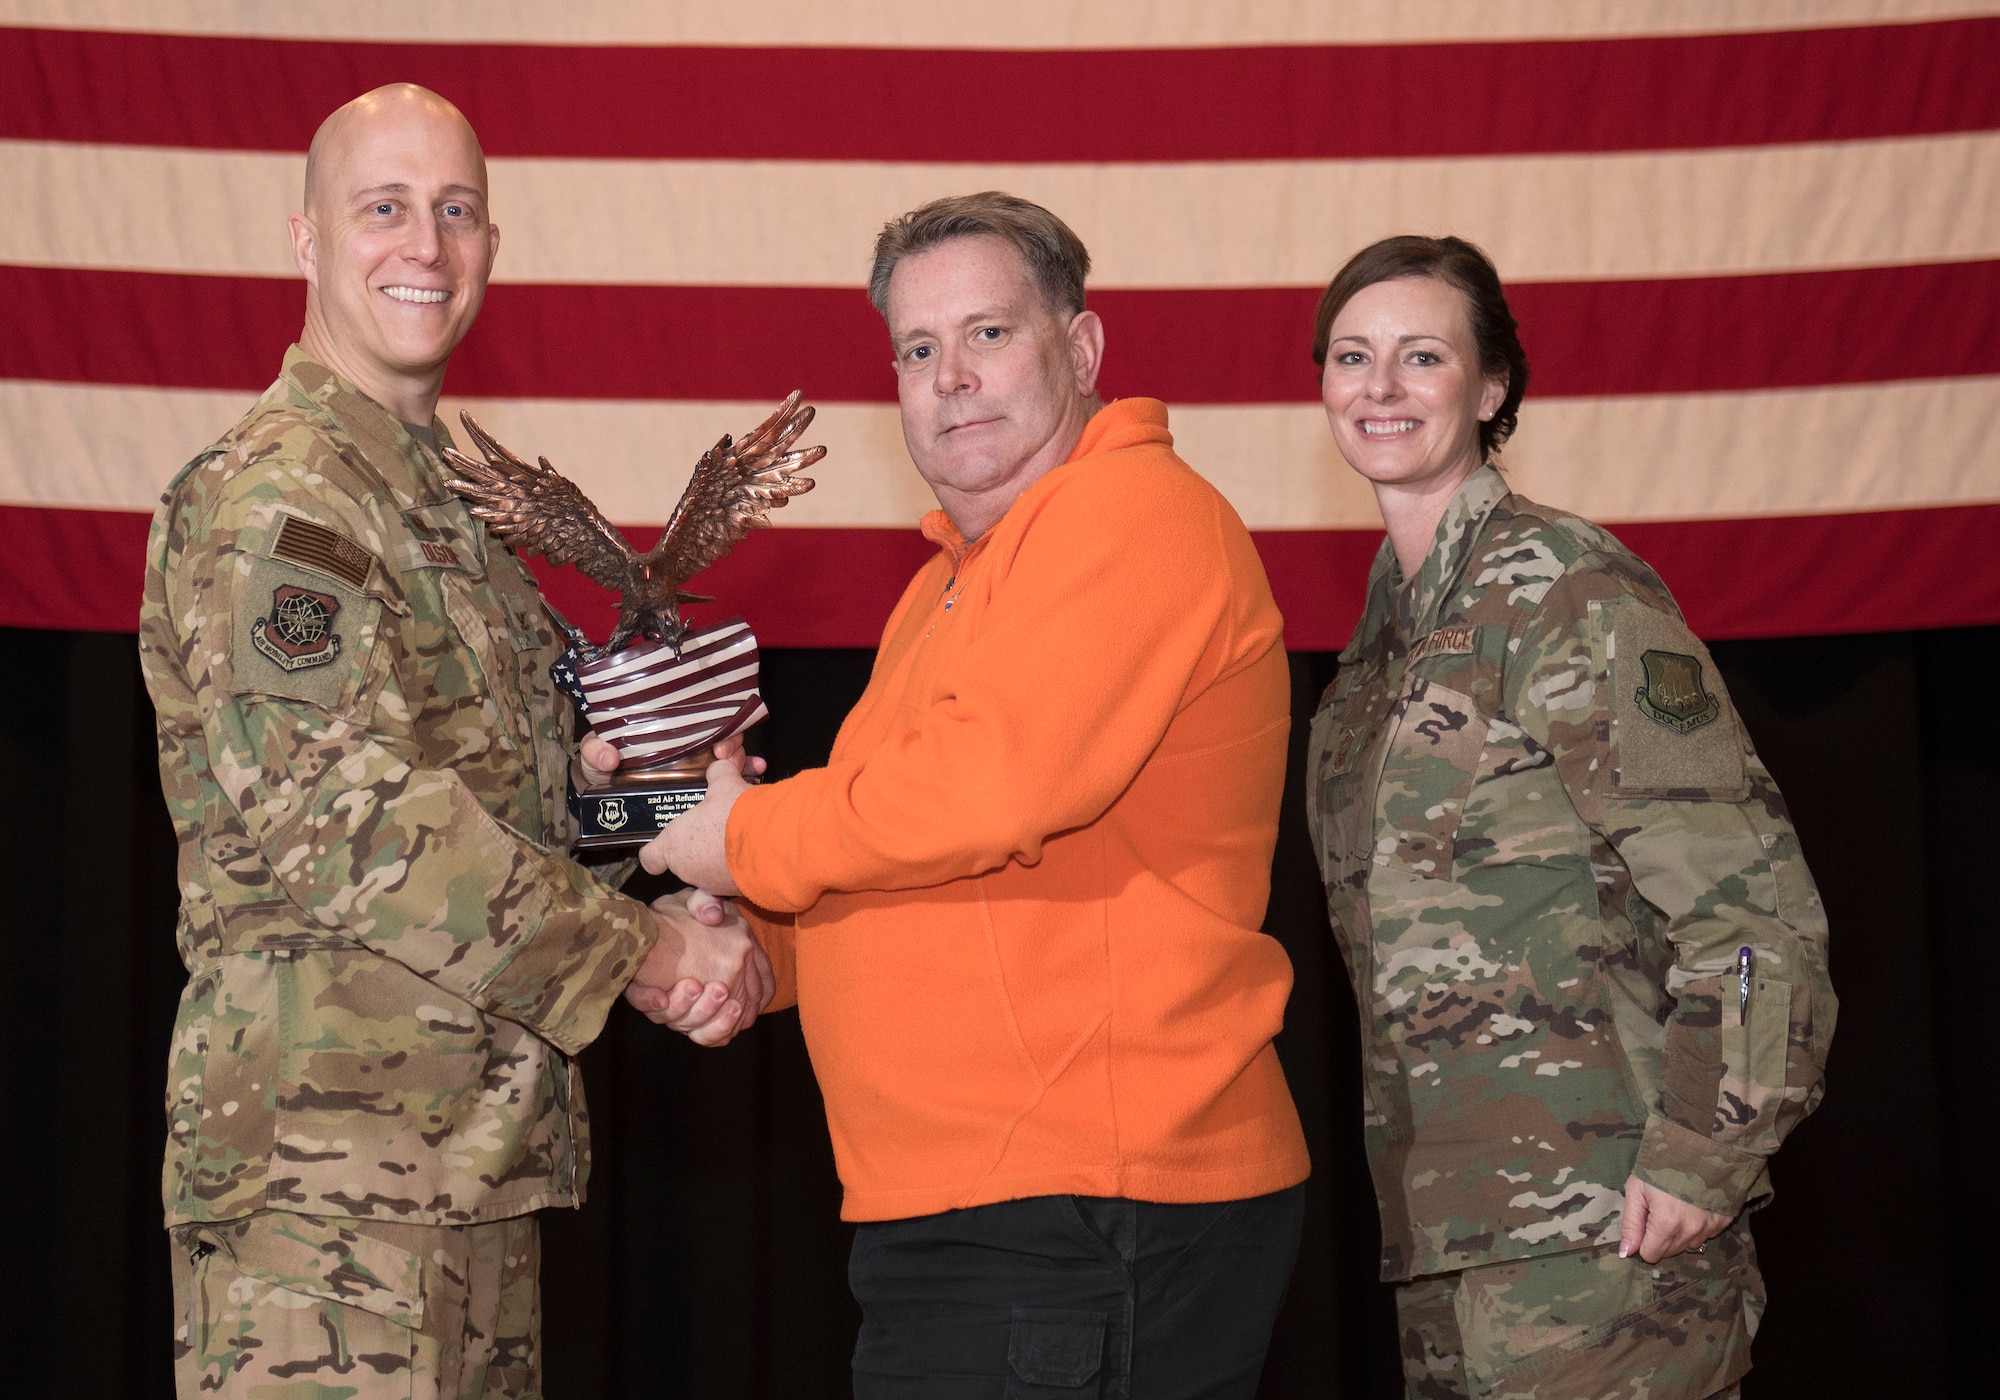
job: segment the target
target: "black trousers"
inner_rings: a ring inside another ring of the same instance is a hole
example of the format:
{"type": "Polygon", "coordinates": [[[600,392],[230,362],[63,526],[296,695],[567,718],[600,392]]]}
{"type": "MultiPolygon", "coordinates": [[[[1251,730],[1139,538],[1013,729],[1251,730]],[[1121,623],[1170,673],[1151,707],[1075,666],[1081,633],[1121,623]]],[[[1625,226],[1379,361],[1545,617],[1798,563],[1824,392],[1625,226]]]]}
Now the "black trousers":
{"type": "Polygon", "coordinates": [[[850,1286],[864,1313],[854,1358],[855,1400],[1176,1400],[1184,1397],[1251,1400],[1296,1257],[1303,1211],[1303,1186],[1234,1202],[1176,1205],[1065,1195],[1032,1198],[858,1227],[850,1261],[850,1286]]]}

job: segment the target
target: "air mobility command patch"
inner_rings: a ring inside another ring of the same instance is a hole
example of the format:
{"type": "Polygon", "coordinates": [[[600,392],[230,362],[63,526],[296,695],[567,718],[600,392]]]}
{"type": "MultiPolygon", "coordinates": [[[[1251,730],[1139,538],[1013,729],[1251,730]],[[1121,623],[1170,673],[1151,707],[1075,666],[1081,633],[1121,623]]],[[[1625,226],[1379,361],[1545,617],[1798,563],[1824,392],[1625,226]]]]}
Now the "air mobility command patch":
{"type": "MultiPolygon", "coordinates": [[[[242,552],[222,555],[221,579],[233,593],[227,688],[232,694],[258,694],[307,702],[337,711],[353,701],[374,646],[383,611],[381,602],[318,569],[309,569],[274,552],[268,557],[242,552]]],[[[367,577],[359,566],[347,571],[367,577]]],[[[373,554],[365,560],[372,569],[373,554]]]]}
{"type": "Polygon", "coordinates": [[[1646,681],[1634,693],[1640,712],[1655,722],[1682,735],[1715,721],[1720,711],[1720,702],[1703,687],[1702,662],[1693,656],[1661,650],[1646,650],[1641,658],[1646,681]]]}
{"type": "Polygon", "coordinates": [[[330,663],[338,657],[342,638],[333,630],[333,621],[342,604],[334,596],[285,583],[274,588],[268,616],[258,618],[251,634],[252,645],[283,670],[296,671],[330,663]]]}

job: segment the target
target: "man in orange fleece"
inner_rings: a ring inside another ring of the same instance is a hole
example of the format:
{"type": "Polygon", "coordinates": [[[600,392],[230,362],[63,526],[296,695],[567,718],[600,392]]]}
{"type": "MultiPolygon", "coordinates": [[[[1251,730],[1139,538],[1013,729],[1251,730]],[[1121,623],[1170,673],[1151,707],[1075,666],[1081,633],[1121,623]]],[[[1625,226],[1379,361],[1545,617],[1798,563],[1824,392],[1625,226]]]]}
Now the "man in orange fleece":
{"type": "Polygon", "coordinates": [[[1059,218],[1027,202],[990,192],[931,203],[889,224],[878,241],[870,294],[890,328],[906,444],[941,505],[921,527],[940,552],[913,580],[887,625],[871,681],[823,768],[751,788],[731,761],[713,767],[707,800],[660,835],[641,858],[711,892],[741,895],[780,982],[774,1006],[796,997],[826,1106],[849,1219],[860,1221],[849,1275],[865,1315],[853,1365],[857,1397],[1027,1395],[1252,1396],[1296,1250],[1308,1153],[1274,1047],[1292,975],[1280,946],[1262,932],[1289,728],[1288,674],[1278,613],[1249,534],[1226,500],[1175,455],[1161,402],[1096,397],[1104,329],[1082,299],[1088,253],[1059,218]]]}

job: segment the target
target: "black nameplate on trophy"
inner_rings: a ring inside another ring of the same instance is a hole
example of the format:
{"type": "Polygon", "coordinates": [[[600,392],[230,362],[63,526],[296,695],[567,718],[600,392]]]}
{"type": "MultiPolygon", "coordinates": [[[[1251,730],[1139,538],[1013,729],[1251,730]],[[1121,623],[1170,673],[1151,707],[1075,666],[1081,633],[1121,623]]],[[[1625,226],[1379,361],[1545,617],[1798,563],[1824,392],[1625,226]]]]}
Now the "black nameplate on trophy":
{"type": "Polygon", "coordinates": [[[653,839],[670,821],[695,807],[707,793],[703,773],[617,774],[607,780],[579,774],[573,766],[567,799],[575,834],[571,848],[578,851],[635,849],[653,839]]]}

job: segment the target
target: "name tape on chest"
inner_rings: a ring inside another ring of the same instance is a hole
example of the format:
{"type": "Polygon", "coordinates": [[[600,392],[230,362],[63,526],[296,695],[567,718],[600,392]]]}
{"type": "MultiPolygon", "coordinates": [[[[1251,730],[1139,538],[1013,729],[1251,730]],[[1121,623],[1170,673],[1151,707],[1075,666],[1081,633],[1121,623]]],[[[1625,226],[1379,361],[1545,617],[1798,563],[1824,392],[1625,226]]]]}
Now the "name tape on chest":
{"type": "Polygon", "coordinates": [[[474,559],[469,542],[451,526],[425,520],[417,511],[406,511],[404,518],[413,538],[397,542],[392,548],[396,564],[402,572],[426,568],[442,568],[468,573],[476,572],[474,559]]]}
{"type": "Polygon", "coordinates": [[[1407,664],[1412,666],[1432,656],[1445,655],[1468,655],[1476,651],[1477,626],[1463,625],[1437,629],[1416,643],[1408,653],[1407,664]]]}
{"type": "Polygon", "coordinates": [[[435,539],[427,540],[412,539],[398,542],[393,546],[392,553],[399,570],[405,572],[428,568],[453,570],[464,573],[475,573],[466,546],[435,539]]]}

